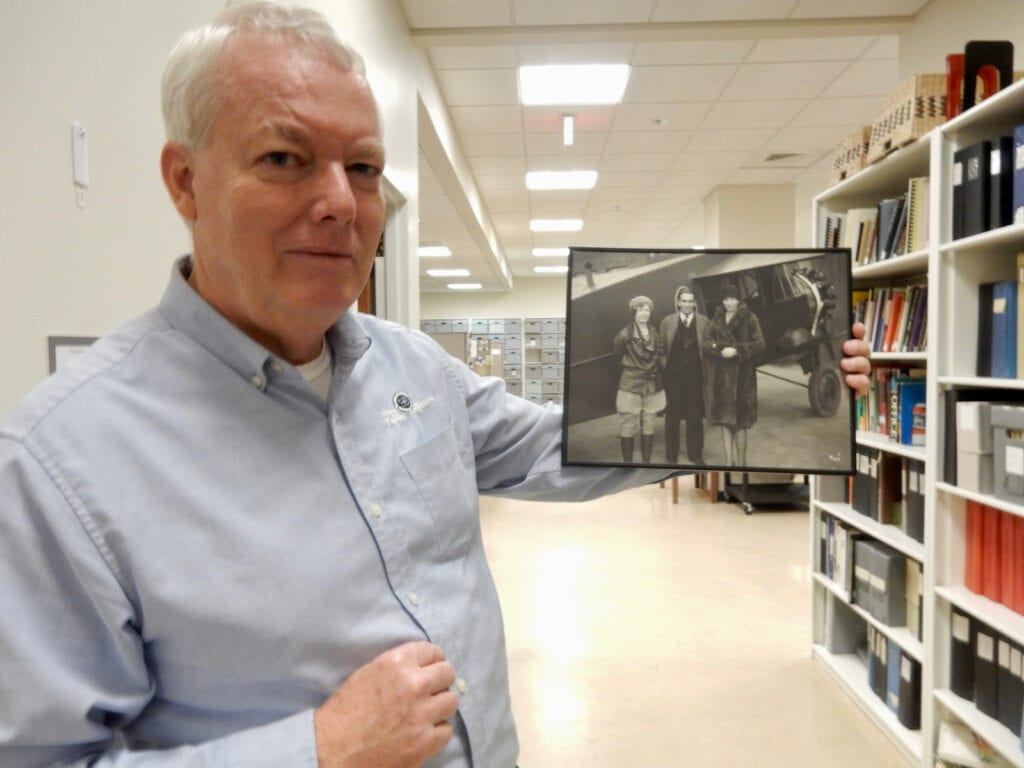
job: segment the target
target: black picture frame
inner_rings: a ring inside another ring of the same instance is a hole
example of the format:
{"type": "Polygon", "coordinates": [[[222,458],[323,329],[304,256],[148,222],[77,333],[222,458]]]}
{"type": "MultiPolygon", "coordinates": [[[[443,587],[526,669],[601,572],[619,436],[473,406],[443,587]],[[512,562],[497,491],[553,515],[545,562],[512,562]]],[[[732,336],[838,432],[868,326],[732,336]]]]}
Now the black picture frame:
{"type": "Polygon", "coordinates": [[[794,249],[651,249],[572,247],[569,254],[562,459],[566,465],[641,466],[687,469],[800,474],[853,474],[855,467],[855,397],[844,382],[840,364],[842,342],[851,336],[851,250],[844,248],[794,249]],[[613,352],[615,337],[633,327],[632,299],[644,296],[653,306],[648,326],[678,344],[671,352],[664,338],[661,362],[652,375],[651,346],[632,331],[631,351],[613,352]],[[704,321],[694,321],[694,330],[680,333],[666,325],[679,315],[675,302],[678,287],[687,286],[704,321]],[[726,284],[737,290],[742,308],[725,324],[714,319],[726,284]],[[639,417],[635,417],[633,439],[623,438],[623,424],[644,404],[650,411],[647,430],[653,420],[653,435],[644,441],[639,417]],[[701,377],[702,417],[698,421],[693,406],[698,397],[686,397],[683,390],[696,391],[693,370],[701,377]],[[669,418],[681,414],[677,439],[667,434],[669,418]],[[759,353],[751,317],[755,320],[765,343],[759,353]],[[726,347],[733,343],[738,354],[726,364],[726,347]],[[623,383],[623,357],[629,355],[629,375],[623,383]],[[620,399],[620,387],[639,390],[620,399]],[[679,445],[673,458],[668,437],[679,445]],[[750,379],[757,395],[751,400],[750,379]]]}

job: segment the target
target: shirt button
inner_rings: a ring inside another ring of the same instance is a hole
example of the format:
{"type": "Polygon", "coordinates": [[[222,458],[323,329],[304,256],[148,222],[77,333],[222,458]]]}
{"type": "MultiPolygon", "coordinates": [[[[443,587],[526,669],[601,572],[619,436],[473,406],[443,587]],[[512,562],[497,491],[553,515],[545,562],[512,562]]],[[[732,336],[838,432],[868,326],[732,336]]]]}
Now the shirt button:
{"type": "Polygon", "coordinates": [[[369,507],[369,511],[373,517],[378,518],[382,515],[382,509],[379,504],[375,503],[371,503],[369,507]]]}
{"type": "Polygon", "coordinates": [[[410,592],[408,596],[409,602],[414,606],[418,606],[420,601],[418,594],[414,592],[410,592]]]}
{"type": "Polygon", "coordinates": [[[271,365],[271,369],[276,373],[281,373],[284,369],[281,363],[275,360],[271,365]]]}
{"type": "Polygon", "coordinates": [[[467,687],[465,680],[461,678],[457,678],[456,683],[456,687],[459,693],[465,694],[467,687]]]}
{"type": "Polygon", "coordinates": [[[254,375],[250,378],[250,382],[254,387],[258,388],[262,387],[263,383],[263,379],[258,375],[254,375]]]}

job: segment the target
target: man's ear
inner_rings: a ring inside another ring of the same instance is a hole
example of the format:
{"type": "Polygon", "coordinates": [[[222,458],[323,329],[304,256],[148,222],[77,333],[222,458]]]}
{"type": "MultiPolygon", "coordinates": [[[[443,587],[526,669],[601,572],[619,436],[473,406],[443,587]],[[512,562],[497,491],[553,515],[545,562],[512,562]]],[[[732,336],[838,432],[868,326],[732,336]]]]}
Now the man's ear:
{"type": "Polygon", "coordinates": [[[193,187],[194,173],[194,155],[190,149],[176,142],[167,142],[161,153],[161,168],[163,179],[174,205],[182,217],[189,222],[194,222],[198,215],[193,187]]]}

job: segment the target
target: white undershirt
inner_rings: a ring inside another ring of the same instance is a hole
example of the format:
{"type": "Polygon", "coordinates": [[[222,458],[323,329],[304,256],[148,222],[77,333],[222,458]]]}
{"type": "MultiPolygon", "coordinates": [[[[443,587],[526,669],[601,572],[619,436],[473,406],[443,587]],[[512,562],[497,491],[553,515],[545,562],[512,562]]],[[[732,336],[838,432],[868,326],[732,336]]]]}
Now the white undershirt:
{"type": "Polygon", "coordinates": [[[332,372],[330,348],[324,338],[321,351],[317,358],[307,363],[297,366],[297,370],[316,393],[326,402],[328,398],[332,372]]]}

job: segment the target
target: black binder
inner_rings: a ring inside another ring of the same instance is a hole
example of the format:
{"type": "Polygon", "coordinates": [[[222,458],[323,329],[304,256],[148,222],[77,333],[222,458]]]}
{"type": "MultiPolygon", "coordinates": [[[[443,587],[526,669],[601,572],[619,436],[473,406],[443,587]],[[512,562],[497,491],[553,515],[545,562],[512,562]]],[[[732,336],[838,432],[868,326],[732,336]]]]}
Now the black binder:
{"type": "Polygon", "coordinates": [[[954,151],[953,232],[953,238],[958,239],[986,231],[989,219],[989,167],[991,144],[987,141],[980,141],[954,151]]]}
{"type": "Polygon", "coordinates": [[[1013,175],[1014,171],[1013,136],[1002,136],[993,140],[989,168],[989,229],[994,229],[1009,225],[1013,220],[1013,175]]]}
{"type": "Polygon", "coordinates": [[[920,728],[921,712],[921,664],[901,650],[899,689],[897,716],[900,723],[910,730],[916,730],[920,728]]]}
{"type": "Polygon", "coordinates": [[[999,637],[991,628],[980,623],[975,634],[974,652],[975,680],[975,704],[978,710],[994,719],[998,719],[998,679],[997,648],[999,637]]]}
{"type": "Polygon", "coordinates": [[[998,719],[1001,723],[1018,736],[1021,734],[1021,721],[1024,714],[1024,686],[1021,675],[1021,646],[1005,638],[1000,638],[997,647],[998,670],[998,719]]]}
{"type": "Polygon", "coordinates": [[[969,701],[973,701],[975,694],[974,651],[974,640],[973,635],[974,623],[969,615],[960,611],[953,606],[951,610],[950,663],[950,688],[953,693],[969,701]]]}
{"type": "Polygon", "coordinates": [[[878,450],[867,446],[856,445],[856,453],[857,473],[853,478],[853,494],[852,507],[858,512],[877,520],[877,504],[878,488],[877,483],[878,461],[878,450]]]}
{"type": "Polygon", "coordinates": [[[907,534],[917,541],[924,543],[924,482],[925,464],[922,460],[907,458],[904,467],[904,472],[906,476],[906,494],[904,500],[904,527],[907,534]]]}

